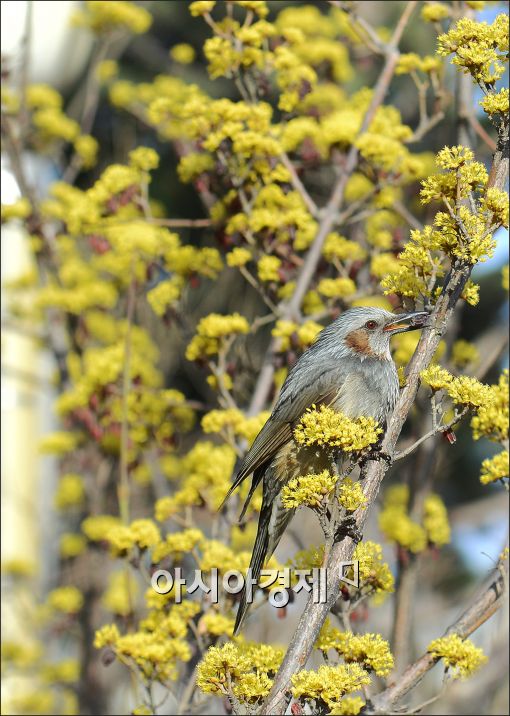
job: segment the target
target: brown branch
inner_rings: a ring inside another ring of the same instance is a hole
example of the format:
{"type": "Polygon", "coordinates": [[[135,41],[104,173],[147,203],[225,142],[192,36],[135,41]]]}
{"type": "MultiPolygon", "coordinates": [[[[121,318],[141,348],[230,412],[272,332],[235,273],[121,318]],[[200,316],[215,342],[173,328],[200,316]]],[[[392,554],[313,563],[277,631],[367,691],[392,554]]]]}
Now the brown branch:
{"type": "MultiPolygon", "coordinates": [[[[272,689],[262,710],[263,713],[279,714],[284,713],[289,697],[290,677],[306,664],[325,618],[339,596],[341,562],[351,560],[356,543],[348,536],[332,547],[327,564],[327,599],[325,603],[314,604],[312,596],[308,600],[279,671],[276,675],[272,689]]],[[[394,455],[396,443],[408,414],[412,407],[420,384],[420,372],[429,365],[445,332],[461,294],[470,276],[472,266],[459,261],[453,266],[431,315],[429,326],[423,329],[418,345],[407,369],[407,381],[390,419],[381,449],[388,455],[394,455]]],[[[489,178],[488,187],[504,188],[508,173],[508,121],[505,117],[500,126],[498,146],[489,178]]],[[[377,496],[381,482],[388,468],[386,461],[372,461],[365,473],[363,484],[367,505],[373,504],[377,496]]],[[[364,509],[353,513],[357,529],[362,532],[370,509],[364,509]]]]}
{"type": "MultiPolygon", "coordinates": [[[[479,597],[464,612],[455,623],[446,630],[443,636],[450,636],[456,634],[464,639],[468,637],[494,614],[502,605],[504,596],[506,592],[507,572],[501,563],[491,576],[487,586],[479,597]]],[[[419,683],[430,669],[434,667],[438,659],[427,653],[407,668],[397,682],[374,697],[364,713],[369,714],[386,714],[391,711],[393,706],[419,683]]]]}

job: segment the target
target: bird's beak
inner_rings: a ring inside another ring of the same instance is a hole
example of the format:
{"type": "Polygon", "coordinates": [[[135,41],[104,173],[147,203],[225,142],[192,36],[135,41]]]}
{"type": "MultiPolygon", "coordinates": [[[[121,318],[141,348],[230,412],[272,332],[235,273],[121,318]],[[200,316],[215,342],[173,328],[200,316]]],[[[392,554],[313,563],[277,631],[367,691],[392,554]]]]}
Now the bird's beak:
{"type": "Polygon", "coordinates": [[[399,333],[406,332],[422,328],[427,324],[426,322],[429,317],[428,312],[413,312],[399,315],[396,319],[385,325],[384,332],[388,332],[393,335],[399,333]]]}

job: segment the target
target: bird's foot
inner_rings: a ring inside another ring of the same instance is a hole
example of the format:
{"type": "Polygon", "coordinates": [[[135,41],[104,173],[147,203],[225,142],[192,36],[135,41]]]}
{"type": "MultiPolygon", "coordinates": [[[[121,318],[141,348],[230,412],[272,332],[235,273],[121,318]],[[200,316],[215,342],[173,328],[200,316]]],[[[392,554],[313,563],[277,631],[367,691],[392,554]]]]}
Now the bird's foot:
{"type": "Polygon", "coordinates": [[[376,446],[375,448],[369,449],[364,453],[361,456],[359,463],[362,468],[365,467],[366,463],[370,461],[384,461],[387,463],[388,467],[391,466],[393,460],[391,455],[383,451],[381,447],[376,446]]]}
{"type": "Polygon", "coordinates": [[[346,537],[350,537],[357,545],[362,539],[362,534],[357,526],[355,518],[351,516],[344,518],[337,528],[334,535],[334,542],[336,543],[341,541],[346,537]]]}

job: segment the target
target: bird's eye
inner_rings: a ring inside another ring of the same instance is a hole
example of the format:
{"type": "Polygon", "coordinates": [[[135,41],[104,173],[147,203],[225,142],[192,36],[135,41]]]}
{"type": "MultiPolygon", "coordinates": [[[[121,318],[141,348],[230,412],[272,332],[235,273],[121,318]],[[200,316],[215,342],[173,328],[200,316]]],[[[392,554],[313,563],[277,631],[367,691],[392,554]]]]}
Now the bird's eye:
{"type": "Polygon", "coordinates": [[[366,322],[365,327],[370,330],[372,330],[378,327],[378,325],[377,321],[373,320],[370,320],[366,322]]]}

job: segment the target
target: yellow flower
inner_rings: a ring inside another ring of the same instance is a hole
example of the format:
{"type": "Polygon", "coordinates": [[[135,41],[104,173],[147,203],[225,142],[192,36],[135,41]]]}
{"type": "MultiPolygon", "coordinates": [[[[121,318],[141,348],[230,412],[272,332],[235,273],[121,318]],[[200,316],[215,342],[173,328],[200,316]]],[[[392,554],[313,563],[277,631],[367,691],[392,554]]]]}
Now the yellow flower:
{"type": "Polygon", "coordinates": [[[86,537],[91,541],[97,541],[97,542],[106,540],[112,528],[121,525],[120,518],[110,515],[94,515],[86,518],[81,524],[81,528],[86,537]]]}
{"type": "Polygon", "coordinates": [[[438,391],[443,389],[447,390],[452,383],[454,378],[447,370],[436,364],[433,364],[428,368],[420,372],[420,376],[423,382],[430,386],[433,391],[438,391]]]}
{"type": "Polygon", "coordinates": [[[93,167],[96,163],[99,146],[97,140],[93,137],[89,135],[80,135],[74,142],[74,148],[81,161],[84,168],[89,169],[93,167]]]}
{"type": "Polygon", "coordinates": [[[384,499],[383,506],[379,515],[379,527],[388,540],[395,542],[413,553],[419,553],[427,547],[427,534],[422,526],[412,520],[407,513],[409,497],[409,491],[406,485],[397,485],[387,489],[384,499]]]}
{"type": "Polygon", "coordinates": [[[475,364],[479,362],[480,358],[479,352],[475,345],[459,338],[454,344],[452,348],[452,360],[455,365],[460,368],[464,368],[470,364],[475,364]]]}
{"type": "Polygon", "coordinates": [[[283,488],[282,493],[282,503],[285,508],[294,508],[304,504],[310,507],[318,507],[334,489],[337,477],[331,474],[327,469],[322,472],[317,474],[311,474],[304,476],[291,479],[283,488]]]}
{"type": "Polygon", "coordinates": [[[508,450],[504,450],[493,457],[485,459],[482,463],[481,469],[480,482],[483,484],[488,484],[508,477],[509,473],[509,454],[508,450]]]}
{"type": "Polygon", "coordinates": [[[249,659],[241,654],[237,646],[231,643],[227,643],[221,647],[211,647],[206,653],[204,657],[198,666],[197,677],[196,682],[199,689],[205,693],[225,694],[228,683],[228,679],[236,680],[241,678],[243,672],[249,672],[251,668],[249,659]]]}
{"type": "Polygon", "coordinates": [[[2,221],[7,221],[13,219],[24,219],[29,217],[32,211],[32,208],[27,198],[21,198],[12,204],[1,204],[1,217],[2,221]]]}
{"type": "Polygon", "coordinates": [[[210,13],[216,4],[215,0],[197,0],[189,5],[189,10],[192,16],[194,17],[208,13],[210,13]]]}
{"type": "Polygon", "coordinates": [[[369,586],[378,596],[384,593],[393,592],[394,588],[394,579],[387,563],[383,561],[381,545],[371,541],[362,541],[356,547],[353,558],[359,562],[359,577],[362,586],[369,586]]]}
{"type": "Polygon", "coordinates": [[[65,474],[60,478],[58,488],[54,498],[54,503],[57,509],[62,510],[82,504],[85,498],[85,490],[82,477],[76,474],[65,474]]]}
{"type": "Polygon", "coordinates": [[[219,352],[222,339],[230,335],[245,334],[249,332],[249,325],[245,317],[237,313],[230,315],[221,315],[213,313],[201,319],[197,327],[197,334],[189,344],[186,350],[186,358],[189,360],[195,360],[209,356],[219,352]]]}
{"type": "Polygon", "coordinates": [[[259,279],[264,282],[275,281],[280,281],[279,269],[282,263],[279,257],[267,255],[258,260],[257,269],[259,279]]]}
{"type": "Polygon", "coordinates": [[[442,499],[436,493],[431,493],[426,498],[424,503],[423,520],[423,527],[426,531],[428,540],[438,546],[450,543],[451,534],[447,511],[442,499]]]}
{"type": "Polygon", "coordinates": [[[147,147],[143,147],[141,146],[129,152],[129,160],[132,167],[145,171],[149,171],[159,167],[159,157],[157,153],[154,149],[147,147]]]}
{"type": "Polygon", "coordinates": [[[483,653],[482,649],[475,647],[473,643],[468,639],[463,640],[459,635],[453,633],[453,635],[436,639],[429,644],[427,650],[434,658],[438,659],[442,658],[447,669],[452,668],[454,678],[469,676],[488,660],[483,653]]]}
{"type": "Polygon", "coordinates": [[[84,598],[82,593],[74,586],[63,586],[53,590],[48,594],[47,603],[53,609],[68,614],[74,614],[80,611],[84,603],[84,598]]]}
{"type": "Polygon", "coordinates": [[[96,69],[96,75],[98,79],[101,83],[106,83],[118,74],[119,70],[118,63],[114,60],[104,60],[99,63],[96,69]]]}
{"type": "Polygon", "coordinates": [[[348,512],[352,512],[366,505],[366,499],[361,486],[360,482],[354,482],[349,478],[344,478],[340,484],[339,497],[339,502],[348,512]]]}
{"type": "Polygon", "coordinates": [[[450,10],[448,6],[441,3],[431,2],[433,3],[426,3],[422,9],[421,14],[422,18],[426,21],[431,22],[438,22],[450,16],[450,10]]]}
{"type": "Polygon", "coordinates": [[[129,572],[122,570],[110,574],[108,581],[108,585],[101,599],[102,605],[109,611],[117,615],[125,617],[134,612],[135,602],[139,590],[138,585],[135,579],[129,572]]]}
{"type": "Polygon", "coordinates": [[[229,636],[232,634],[234,626],[234,619],[225,616],[217,612],[210,611],[201,618],[198,625],[198,628],[200,632],[204,631],[214,636],[218,636],[225,635],[229,636]]]}
{"type": "Polygon", "coordinates": [[[491,116],[495,114],[507,114],[509,110],[509,104],[510,90],[507,88],[503,88],[498,92],[489,92],[479,103],[487,114],[491,116]]]}
{"type": "Polygon", "coordinates": [[[341,261],[356,260],[363,260],[366,256],[366,251],[358,243],[349,240],[334,232],[327,235],[322,251],[324,257],[330,262],[334,257],[341,261]]]}
{"type": "Polygon", "coordinates": [[[233,267],[240,267],[245,265],[252,259],[251,253],[249,250],[241,247],[237,247],[227,254],[226,260],[228,266],[233,267]]]}
{"type": "Polygon", "coordinates": [[[339,277],[335,279],[322,279],[317,286],[317,292],[328,298],[341,298],[353,295],[356,291],[356,286],[353,280],[348,278],[339,277]]]}
{"type": "Polygon", "coordinates": [[[372,671],[377,675],[383,677],[388,675],[392,670],[394,666],[394,661],[387,641],[382,638],[379,634],[369,634],[357,635],[346,633],[340,641],[336,649],[343,657],[346,663],[357,662],[368,671],[372,671]]]}
{"type": "Polygon", "coordinates": [[[113,644],[117,641],[120,636],[119,630],[116,625],[112,624],[113,625],[106,625],[96,631],[94,641],[94,646],[99,649],[105,646],[109,646],[113,644]]]}
{"type": "Polygon", "coordinates": [[[376,442],[382,430],[373,418],[362,417],[352,420],[328,407],[322,404],[318,409],[314,406],[306,411],[294,431],[294,436],[298,444],[310,446],[314,445],[332,447],[338,447],[345,452],[360,451],[376,442]]]}
{"type": "Polygon", "coordinates": [[[60,548],[59,546],[60,555],[64,558],[73,558],[83,553],[86,548],[86,540],[83,535],[72,533],[64,533],[60,539],[60,548]]]}
{"type": "Polygon", "coordinates": [[[195,58],[195,52],[194,48],[190,45],[186,43],[180,43],[173,46],[170,51],[170,55],[172,59],[181,64],[189,64],[193,62],[195,58]]]}
{"type": "Polygon", "coordinates": [[[358,664],[354,663],[346,665],[342,664],[335,666],[320,666],[317,671],[302,670],[291,677],[293,697],[297,699],[302,698],[321,700],[330,708],[335,706],[345,694],[359,690],[362,686],[370,683],[370,675],[358,664]]]}
{"type": "Polygon", "coordinates": [[[63,99],[59,92],[47,84],[39,83],[41,84],[29,84],[26,90],[26,101],[27,107],[31,109],[42,108],[46,108],[61,109],[63,104],[63,99]]]}
{"type": "Polygon", "coordinates": [[[340,702],[331,707],[328,713],[332,716],[358,716],[358,715],[365,704],[364,700],[360,696],[352,697],[347,697],[342,698],[340,702]]]}
{"type": "Polygon", "coordinates": [[[183,283],[178,276],[171,279],[162,281],[147,293],[147,299],[154,312],[159,316],[163,316],[169,308],[173,306],[178,300],[181,294],[183,283]]]}
{"type": "Polygon", "coordinates": [[[107,32],[119,27],[136,34],[142,34],[148,30],[152,22],[152,17],[146,9],[126,0],[87,0],[84,9],[75,12],[72,19],[75,25],[85,26],[98,33],[107,32]]]}

